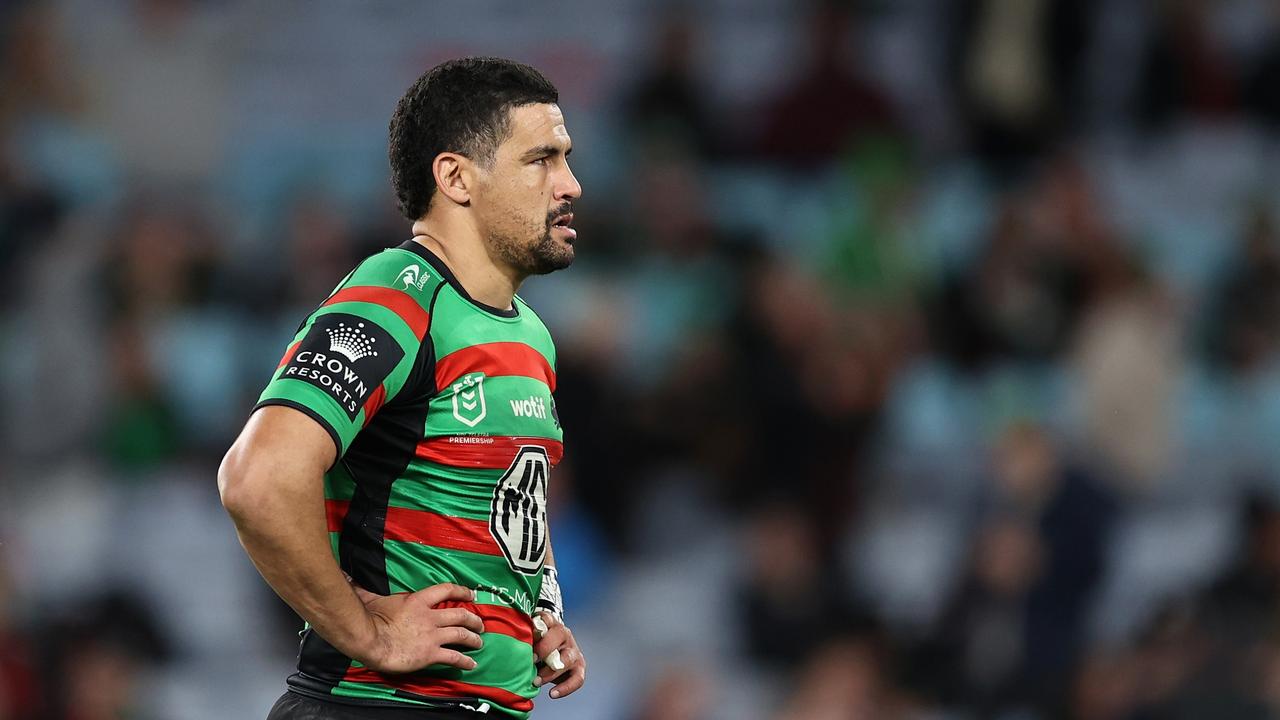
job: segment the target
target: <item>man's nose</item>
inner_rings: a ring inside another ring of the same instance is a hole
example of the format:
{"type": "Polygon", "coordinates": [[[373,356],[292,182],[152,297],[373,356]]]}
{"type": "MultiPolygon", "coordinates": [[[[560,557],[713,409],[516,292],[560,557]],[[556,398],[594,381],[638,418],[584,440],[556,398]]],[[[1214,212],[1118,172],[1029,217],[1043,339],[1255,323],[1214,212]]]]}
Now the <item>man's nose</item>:
{"type": "Polygon", "coordinates": [[[571,170],[566,163],[563,171],[563,175],[559,180],[557,184],[556,198],[566,200],[574,200],[581,197],[582,193],[582,187],[571,170]]]}

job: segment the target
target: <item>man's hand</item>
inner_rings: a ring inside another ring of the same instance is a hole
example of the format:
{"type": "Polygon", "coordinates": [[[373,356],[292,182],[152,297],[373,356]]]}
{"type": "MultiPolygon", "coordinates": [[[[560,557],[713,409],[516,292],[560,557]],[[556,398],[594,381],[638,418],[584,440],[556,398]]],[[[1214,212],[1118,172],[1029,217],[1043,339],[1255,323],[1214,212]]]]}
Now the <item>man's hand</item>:
{"type": "Polygon", "coordinates": [[[352,585],[368,613],[373,626],[372,638],[361,662],[375,671],[390,673],[404,673],[416,671],[433,664],[445,664],[465,670],[475,669],[477,663],[454,646],[477,649],[483,645],[480,635],[484,630],[481,618],[467,609],[456,607],[437,609],[436,605],[446,602],[474,602],[474,591],[459,585],[446,583],[432,586],[417,592],[382,596],[352,585]]]}
{"type": "Polygon", "coordinates": [[[586,661],[571,631],[559,620],[549,613],[540,612],[535,615],[535,626],[538,632],[535,637],[534,653],[536,662],[542,664],[534,681],[534,685],[539,687],[548,682],[552,682],[556,687],[550,691],[550,698],[560,698],[570,694],[584,685],[586,674],[586,661]],[[554,663],[547,660],[555,652],[559,652],[559,667],[552,667],[554,663]],[[538,624],[538,620],[546,625],[545,633],[538,624]]]}

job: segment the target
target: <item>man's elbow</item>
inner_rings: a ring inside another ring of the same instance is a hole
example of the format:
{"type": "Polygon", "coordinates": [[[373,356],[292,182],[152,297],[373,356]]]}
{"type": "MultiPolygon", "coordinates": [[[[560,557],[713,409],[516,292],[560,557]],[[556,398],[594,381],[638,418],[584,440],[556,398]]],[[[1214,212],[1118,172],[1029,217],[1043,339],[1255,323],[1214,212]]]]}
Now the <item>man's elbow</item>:
{"type": "Polygon", "coordinates": [[[256,465],[244,450],[238,444],[232,446],[223,459],[217,474],[218,489],[222,505],[233,518],[239,520],[252,514],[254,509],[264,506],[263,484],[260,480],[262,473],[254,469],[256,465]]]}

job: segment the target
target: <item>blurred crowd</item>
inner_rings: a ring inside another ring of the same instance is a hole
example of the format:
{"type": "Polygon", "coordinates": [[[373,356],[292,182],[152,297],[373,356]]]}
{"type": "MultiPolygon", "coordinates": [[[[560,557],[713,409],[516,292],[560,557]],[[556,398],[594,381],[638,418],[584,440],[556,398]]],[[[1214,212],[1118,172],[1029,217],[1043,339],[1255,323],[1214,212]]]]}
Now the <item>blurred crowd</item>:
{"type": "Polygon", "coordinates": [[[218,503],[213,475],[295,326],[362,257],[408,237],[385,178],[385,125],[397,96],[429,65],[457,54],[505,54],[535,64],[560,86],[581,182],[579,261],[569,271],[529,281],[523,292],[555,333],[566,458],[553,480],[552,529],[569,615],[592,666],[587,688],[567,701],[541,701],[535,717],[633,720],[939,718],[1098,720],[1272,717],[1280,713],[1280,176],[1280,4],[1272,0],[1005,0],[594,2],[464,4],[247,3],[236,0],[65,0],[0,3],[0,574],[0,720],[261,717],[284,684],[300,623],[256,577],[218,503]]]}

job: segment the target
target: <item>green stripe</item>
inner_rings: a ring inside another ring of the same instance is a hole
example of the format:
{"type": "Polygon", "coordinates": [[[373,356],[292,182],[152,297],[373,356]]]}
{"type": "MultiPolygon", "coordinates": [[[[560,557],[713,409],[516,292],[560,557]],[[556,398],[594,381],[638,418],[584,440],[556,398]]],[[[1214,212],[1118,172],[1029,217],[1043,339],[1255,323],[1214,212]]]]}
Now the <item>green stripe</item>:
{"type": "Polygon", "coordinates": [[[495,342],[523,342],[542,354],[554,368],[554,348],[548,331],[534,313],[521,311],[518,317],[509,322],[501,322],[502,318],[491,315],[469,303],[451,288],[441,292],[434,308],[431,331],[438,359],[460,349],[474,345],[495,342]]]}
{"type": "Polygon", "coordinates": [[[531,611],[541,580],[540,576],[526,576],[512,571],[502,555],[489,555],[410,542],[387,540],[384,545],[388,578],[392,592],[414,592],[436,584],[448,582],[460,584],[472,588],[500,588],[505,594],[509,605],[527,613],[531,611]]]}
{"type": "Polygon", "coordinates": [[[396,695],[394,689],[388,686],[377,683],[359,683],[346,680],[342,680],[332,689],[331,694],[338,696],[366,699],[391,700],[413,705],[426,705],[427,703],[396,695]]]}
{"type": "Polygon", "coordinates": [[[439,514],[475,520],[488,520],[495,486],[503,471],[451,468],[419,459],[412,460],[404,475],[393,484],[389,501],[391,506],[434,512],[439,514]]]}

